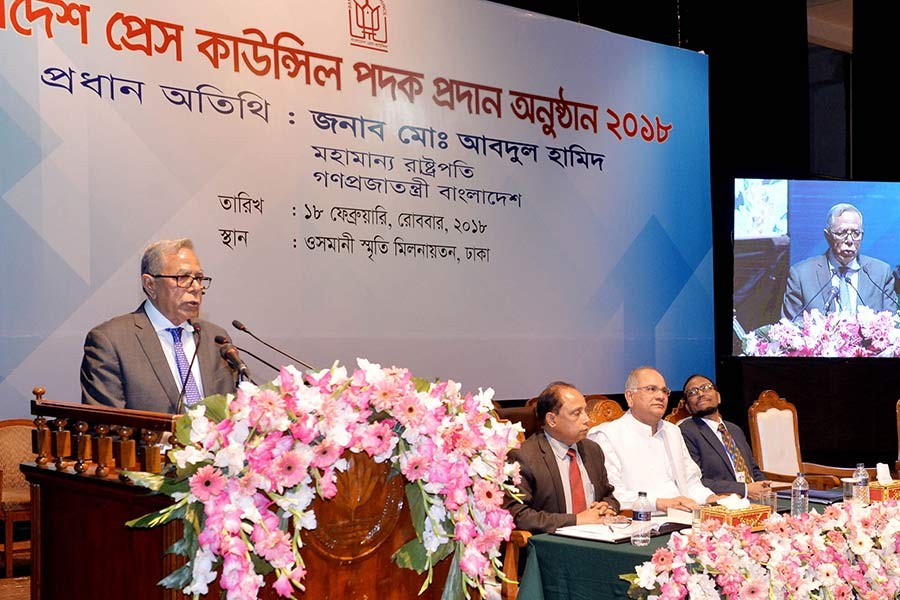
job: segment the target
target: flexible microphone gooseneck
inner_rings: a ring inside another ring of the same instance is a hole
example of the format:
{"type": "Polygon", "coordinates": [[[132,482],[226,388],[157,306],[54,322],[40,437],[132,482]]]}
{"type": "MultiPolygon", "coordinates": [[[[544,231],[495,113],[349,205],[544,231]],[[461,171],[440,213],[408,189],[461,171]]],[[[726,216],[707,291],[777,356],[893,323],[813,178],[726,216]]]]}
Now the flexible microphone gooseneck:
{"type": "Polygon", "coordinates": [[[823,286],[818,290],[816,294],[809,299],[803,306],[799,312],[793,317],[792,321],[797,321],[810,306],[822,293],[827,287],[832,286],[833,290],[838,292],[833,296],[826,296],[826,301],[824,304],[825,310],[827,311],[828,306],[834,299],[839,292],[839,291],[836,287],[832,285],[832,279],[830,275],[829,277],[823,286]]]}
{"type": "Polygon", "coordinates": [[[871,275],[868,270],[868,265],[862,266],[861,270],[865,273],[870,282],[881,292],[883,296],[890,300],[894,305],[896,310],[900,310],[900,303],[895,297],[884,288],[883,288],[877,283],[875,281],[871,275]]]}
{"type": "Polygon", "coordinates": [[[193,331],[195,335],[195,345],[191,360],[188,366],[187,372],[181,384],[181,387],[177,401],[175,414],[181,414],[183,407],[187,383],[191,375],[191,371],[194,363],[197,359],[199,347],[201,329],[199,325],[192,323],[193,331]]]}
{"type": "MultiPolygon", "coordinates": [[[[277,372],[280,372],[280,369],[271,363],[265,360],[253,353],[241,347],[235,345],[234,347],[240,352],[248,355],[277,372]]],[[[218,335],[215,339],[216,344],[221,346],[232,343],[226,336],[218,335]]]]}
{"type": "Polygon", "coordinates": [[[284,356],[301,365],[307,369],[313,371],[318,370],[307,363],[303,361],[264,341],[251,332],[244,324],[237,320],[233,320],[232,325],[237,329],[248,334],[256,340],[266,346],[284,356]]]}

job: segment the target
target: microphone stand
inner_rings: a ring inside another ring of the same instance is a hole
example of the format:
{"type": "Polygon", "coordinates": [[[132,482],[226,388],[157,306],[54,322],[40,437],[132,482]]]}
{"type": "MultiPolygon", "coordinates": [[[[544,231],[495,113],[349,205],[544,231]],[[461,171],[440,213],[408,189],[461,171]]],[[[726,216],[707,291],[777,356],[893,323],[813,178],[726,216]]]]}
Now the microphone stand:
{"type": "Polygon", "coordinates": [[[894,304],[896,311],[900,311],[900,303],[895,297],[879,284],[875,282],[868,270],[868,264],[860,268],[866,275],[870,282],[888,299],[894,304]]]}
{"type": "Polygon", "coordinates": [[[233,320],[232,324],[235,328],[250,335],[252,337],[259,342],[282,355],[301,365],[307,369],[313,371],[318,370],[307,363],[264,341],[251,332],[244,324],[237,320],[233,320]]]}
{"type": "MultiPolygon", "coordinates": [[[[281,372],[279,368],[255,354],[241,347],[234,345],[235,348],[240,352],[248,355],[277,372],[281,372]]],[[[227,337],[220,335],[215,337],[215,342],[220,346],[232,343],[230,341],[227,337]]]]}

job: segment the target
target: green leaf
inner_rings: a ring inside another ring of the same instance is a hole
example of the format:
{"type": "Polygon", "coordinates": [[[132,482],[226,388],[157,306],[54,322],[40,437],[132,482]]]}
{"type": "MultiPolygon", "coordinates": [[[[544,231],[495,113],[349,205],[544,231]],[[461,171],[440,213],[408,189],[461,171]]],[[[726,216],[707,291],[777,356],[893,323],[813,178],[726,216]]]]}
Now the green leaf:
{"type": "Polygon", "coordinates": [[[456,543],[452,541],[448,541],[437,548],[433,554],[431,560],[433,565],[437,563],[444,559],[452,553],[456,547],[456,543]]]}
{"type": "Polygon", "coordinates": [[[227,403],[227,397],[221,394],[217,394],[204,399],[204,403],[206,406],[205,416],[209,419],[217,423],[221,422],[228,416],[227,403]]]}
{"type": "Polygon", "coordinates": [[[121,474],[133,481],[135,484],[158,492],[165,482],[165,478],[161,475],[138,471],[122,471],[121,474]]]}
{"type": "Polygon", "coordinates": [[[274,571],[274,567],[268,562],[264,559],[259,556],[255,553],[251,552],[250,555],[251,561],[254,567],[255,572],[262,575],[265,575],[273,571],[274,571]]]}
{"type": "Polygon", "coordinates": [[[414,570],[420,574],[426,571],[429,567],[427,551],[422,543],[416,538],[406,543],[393,554],[392,559],[399,567],[414,570]]]}
{"type": "Polygon", "coordinates": [[[459,567],[459,559],[463,549],[462,544],[459,544],[453,557],[441,598],[441,600],[463,600],[465,596],[464,593],[464,578],[462,572],[459,567]]]}
{"type": "Polygon", "coordinates": [[[425,493],[418,483],[412,482],[405,486],[407,498],[409,502],[410,514],[418,539],[421,540],[423,535],[423,528],[427,512],[427,507],[425,497],[425,493]]]}
{"type": "Polygon", "coordinates": [[[188,585],[192,579],[192,561],[187,563],[158,582],[158,585],[162,586],[168,589],[182,589],[188,585]]]}
{"type": "Polygon", "coordinates": [[[416,377],[411,377],[411,380],[414,384],[416,392],[426,392],[430,389],[432,382],[428,380],[422,378],[416,377]]]}

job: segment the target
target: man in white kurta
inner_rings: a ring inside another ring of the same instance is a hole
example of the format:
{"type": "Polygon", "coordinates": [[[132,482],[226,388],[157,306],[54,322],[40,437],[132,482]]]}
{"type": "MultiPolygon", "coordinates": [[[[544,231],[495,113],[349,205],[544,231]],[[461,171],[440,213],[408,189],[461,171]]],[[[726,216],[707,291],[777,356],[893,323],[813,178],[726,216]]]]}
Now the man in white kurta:
{"type": "Polygon", "coordinates": [[[616,420],[598,425],[591,429],[587,436],[602,447],[609,481],[615,488],[614,495],[624,510],[630,508],[640,492],[646,492],[649,500],[656,510],[664,511],[670,508],[692,510],[701,504],[714,501],[717,496],[701,482],[701,470],[692,459],[686,447],[680,429],[662,419],[667,408],[669,391],[662,375],[652,367],[638,367],[627,378],[625,395],[629,408],[624,416],[616,420]]]}

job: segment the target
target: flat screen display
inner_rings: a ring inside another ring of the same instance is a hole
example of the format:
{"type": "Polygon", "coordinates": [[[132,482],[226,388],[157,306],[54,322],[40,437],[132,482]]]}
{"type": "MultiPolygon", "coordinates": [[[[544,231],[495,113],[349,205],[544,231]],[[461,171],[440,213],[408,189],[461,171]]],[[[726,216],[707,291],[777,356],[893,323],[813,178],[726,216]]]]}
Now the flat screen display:
{"type": "Polygon", "coordinates": [[[738,178],[734,187],[734,270],[733,303],[734,354],[749,356],[882,357],[900,356],[900,327],[897,295],[900,283],[900,182],[877,182],[738,178]]]}

